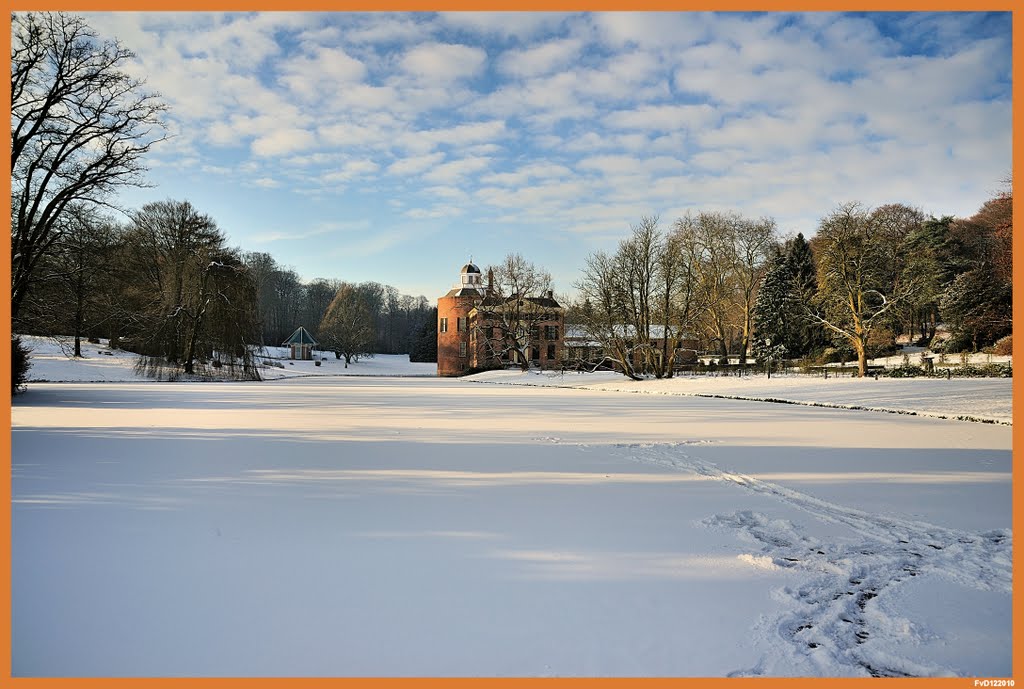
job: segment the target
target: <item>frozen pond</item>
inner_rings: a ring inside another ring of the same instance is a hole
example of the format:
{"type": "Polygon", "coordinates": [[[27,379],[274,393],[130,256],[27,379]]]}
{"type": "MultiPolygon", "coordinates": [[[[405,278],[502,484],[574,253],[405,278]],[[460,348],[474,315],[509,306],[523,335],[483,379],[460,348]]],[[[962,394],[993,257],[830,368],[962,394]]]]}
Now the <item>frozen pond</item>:
{"type": "Polygon", "coordinates": [[[35,384],[13,404],[12,666],[14,675],[220,675],[441,676],[1010,675],[1011,428],[1003,426],[851,410],[625,392],[479,384],[461,380],[321,377],[255,383],[35,384]]]}

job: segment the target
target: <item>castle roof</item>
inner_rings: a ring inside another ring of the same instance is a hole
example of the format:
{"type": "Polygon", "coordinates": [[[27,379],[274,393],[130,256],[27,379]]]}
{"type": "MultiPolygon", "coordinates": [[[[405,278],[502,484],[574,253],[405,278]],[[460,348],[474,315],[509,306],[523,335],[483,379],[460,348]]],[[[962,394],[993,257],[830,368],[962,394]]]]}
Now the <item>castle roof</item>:
{"type": "Polygon", "coordinates": [[[443,296],[448,297],[475,297],[480,298],[482,295],[482,290],[474,287],[466,287],[455,287],[443,296]]]}

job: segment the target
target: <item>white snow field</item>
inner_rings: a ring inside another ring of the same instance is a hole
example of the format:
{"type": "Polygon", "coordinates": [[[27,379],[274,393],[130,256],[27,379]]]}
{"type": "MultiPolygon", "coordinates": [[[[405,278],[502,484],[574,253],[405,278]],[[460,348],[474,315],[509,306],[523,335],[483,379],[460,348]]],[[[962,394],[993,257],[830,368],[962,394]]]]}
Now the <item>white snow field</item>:
{"type": "Polygon", "coordinates": [[[488,371],[468,377],[475,382],[538,386],[567,387],[648,394],[703,396],[877,411],[1004,424],[1012,424],[1012,380],[1008,378],[878,378],[855,378],[850,375],[821,377],[798,374],[773,375],[770,379],[762,374],[735,376],[680,375],[670,379],[633,381],[615,372],[551,372],[488,371]]]}
{"type": "MultiPolygon", "coordinates": [[[[28,373],[28,382],[152,382],[152,380],[138,373],[135,368],[139,355],[119,349],[110,349],[108,341],[102,339],[100,344],[82,342],[83,358],[73,359],[73,338],[65,336],[57,337],[21,336],[24,344],[31,350],[30,359],[32,365],[28,373]]],[[[437,367],[435,363],[411,363],[407,355],[394,355],[378,354],[371,358],[364,358],[345,367],[345,361],[336,359],[333,353],[315,352],[316,357],[321,359],[321,365],[317,366],[314,360],[290,360],[286,347],[263,347],[258,360],[267,365],[260,368],[261,377],[267,380],[305,376],[374,375],[436,377],[437,367]]]]}
{"type": "Polygon", "coordinates": [[[12,416],[12,671],[19,676],[1009,676],[1011,672],[1011,427],[865,411],[674,395],[474,383],[463,379],[317,376],[255,383],[37,383],[13,400],[12,416]]]}

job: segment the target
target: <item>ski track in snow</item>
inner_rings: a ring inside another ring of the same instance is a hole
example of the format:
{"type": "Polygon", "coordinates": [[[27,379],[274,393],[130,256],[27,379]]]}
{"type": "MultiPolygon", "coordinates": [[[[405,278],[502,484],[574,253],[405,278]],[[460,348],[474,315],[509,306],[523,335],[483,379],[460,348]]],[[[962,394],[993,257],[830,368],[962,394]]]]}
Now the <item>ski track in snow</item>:
{"type": "MultiPolygon", "coordinates": [[[[974,533],[843,507],[779,485],[729,471],[682,453],[681,448],[701,444],[701,440],[675,444],[631,444],[614,446],[631,460],[664,466],[731,483],[758,494],[769,496],[823,521],[848,527],[864,540],[857,542],[827,544],[801,533],[799,525],[751,511],[715,515],[703,521],[704,526],[734,529],[746,540],[761,546],[761,554],[754,559],[769,558],[774,566],[808,573],[813,576],[796,586],[787,586],[772,593],[790,609],[779,618],[758,623],[759,634],[768,636],[772,655],[781,654],[792,667],[806,668],[807,675],[826,676],[839,674],[884,677],[950,676],[956,673],[950,668],[921,665],[891,653],[895,641],[918,633],[910,621],[886,614],[875,601],[912,577],[940,575],[966,587],[1010,593],[1012,581],[1012,533],[1009,529],[974,533]]],[[[758,676],[771,672],[767,654],[755,667],[732,672],[730,676],[758,676]]]]}

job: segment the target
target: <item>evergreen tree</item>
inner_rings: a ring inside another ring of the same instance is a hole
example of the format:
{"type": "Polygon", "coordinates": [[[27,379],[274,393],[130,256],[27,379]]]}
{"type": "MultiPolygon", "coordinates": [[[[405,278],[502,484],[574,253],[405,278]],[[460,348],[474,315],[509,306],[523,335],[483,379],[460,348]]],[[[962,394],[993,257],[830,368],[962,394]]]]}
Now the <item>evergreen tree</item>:
{"type": "Polygon", "coordinates": [[[11,392],[12,396],[20,392],[24,391],[24,385],[27,379],[27,375],[31,365],[28,348],[24,345],[19,337],[13,336],[11,342],[12,361],[11,392]]]}
{"type": "Polygon", "coordinates": [[[1012,332],[1012,283],[992,279],[991,272],[984,269],[975,269],[960,274],[950,284],[941,297],[940,307],[943,317],[951,329],[951,339],[945,343],[945,351],[977,350],[1012,332]]]}
{"type": "Polygon", "coordinates": [[[752,344],[752,352],[760,363],[770,356],[774,360],[786,356],[792,357],[800,355],[803,344],[801,340],[802,312],[797,285],[797,276],[790,255],[777,249],[770,260],[753,307],[753,317],[754,338],[752,344]]]}
{"type": "Polygon", "coordinates": [[[804,316],[810,308],[818,289],[817,270],[812,247],[799,232],[795,237],[785,242],[784,253],[793,275],[793,296],[801,314],[794,326],[792,348],[788,352],[789,357],[794,358],[808,355],[819,351],[828,346],[829,339],[820,326],[804,316]]]}
{"type": "Polygon", "coordinates": [[[410,362],[437,362],[437,309],[433,308],[418,330],[410,337],[410,362]]]}
{"type": "Polygon", "coordinates": [[[1012,331],[1012,193],[1006,190],[987,201],[975,215],[965,220],[956,220],[949,224],[949,244],[962,251],[957,267],[961,269],[946,287],[940,301],[941,318],[950,326],[951,337],[945,346],[947,351],[959,351],[966,348],[974,350],[992,343],[1012,331]]]}

